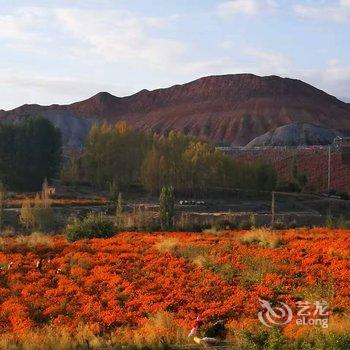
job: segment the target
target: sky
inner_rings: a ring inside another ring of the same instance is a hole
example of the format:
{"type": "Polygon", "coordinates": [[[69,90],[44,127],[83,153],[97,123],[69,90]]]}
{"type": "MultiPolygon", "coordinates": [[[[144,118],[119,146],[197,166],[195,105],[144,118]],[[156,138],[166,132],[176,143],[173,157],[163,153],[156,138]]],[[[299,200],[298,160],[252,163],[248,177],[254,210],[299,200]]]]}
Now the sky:
{"type": "Polygon", "coordinates": [[[203,76],[220,74],[251,73],[262,75],[275,75],[300,79],[344,100],[350,102],[350,0],[226,0],[73,0],[34,0],[30,1],[0,0],[0,109],[7,110],[26,103],[50,104],[57,103],[69,103],[88,98],[100,91],[107,91],[118,96],[126,96],[143,89],[154,89],[184,83],[203,76]]]}

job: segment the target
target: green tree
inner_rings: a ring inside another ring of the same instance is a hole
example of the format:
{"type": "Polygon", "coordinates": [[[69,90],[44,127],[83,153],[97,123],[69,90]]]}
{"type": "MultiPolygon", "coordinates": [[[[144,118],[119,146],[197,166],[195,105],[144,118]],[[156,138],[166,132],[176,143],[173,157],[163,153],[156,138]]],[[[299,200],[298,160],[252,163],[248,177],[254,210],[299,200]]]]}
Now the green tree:
{"type": "Polygon", "coordinates": [[[114,181],[116,188],[124,188],[129,186],[134,183],[139,181],[141,165],[144,159],[145,155],[151,144],[151,137],[128,128],[125,122],[118,122],[116,125],[100,124],[93,125],[87,138],[86,143],[86,151],[84,159],[87,179],[95,185],[102,188],[108,188],[114,181]]]}
{"type": "Polygon", "coordinates": [[[23,191],[31,191],[38,190],[45,178],[51,179],[57,175],[59,170],[61,155],[61,133],[53,124],[46,119],[42,118],[30,118],[20,123],[14,124],[4,124],[0,126],[0,179],[9,189],[23,191]]]}
{"type": "Polygon", "coordinates": [[[169,186],[171,187],[163,187],[159,198],[159,204],[160,216],[161,226],[163,230],[168,230],[173,226],[174,212],[174,191],[173,187],[169,186]]]}
{"type": "Polygon", "coordinates": [[[6,201],[6,196],[7,198],[6,190],[2,182],[0,180],[0,232],[1,234],[4,224],[5,211],[6,201]]]}
{"type": "Polygon", "coordinates": [[[277,174],[275,170],[271,165],[264,163],[259,163],[255,165],[254,173],[255,171],[255,188],[258,190],[266,190],[270,191],[275,189],[277,182],[277,174]]]}

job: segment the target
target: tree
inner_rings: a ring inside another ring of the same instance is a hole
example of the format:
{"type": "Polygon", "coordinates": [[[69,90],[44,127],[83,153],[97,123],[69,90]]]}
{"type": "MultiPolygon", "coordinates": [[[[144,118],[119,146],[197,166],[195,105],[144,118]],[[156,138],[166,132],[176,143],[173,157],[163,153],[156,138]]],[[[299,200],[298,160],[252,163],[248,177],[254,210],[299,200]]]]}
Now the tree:
{"type": "Polygon", "coordinates": [[[9,189],[21,191],[34,191],[39,189],[45,178],[50,179],[56,176],[59,171],[61,156],[61,132],[51,122],[43,118],[30,118],[20,123],[14,124],[4,124],[0,126],[0,179],[9,189]]]}
{"type": "Polygon", "coordinates": [[[80,159],[80,153],[75,150],[71,150],[65,154],[67,158],[67,159],[61,169],[60,174],[60,179],[62,183],[71,185],[75,185],[81,181],[83,176],[82,171],[82,169],[80,159]]]}
{"type": "Polygon", "coordinates": [[[173,187],[169,186],[171,187],[163,187],[161,191],[160,198],[159,196],[160,216],[161,226],[163,230],[168,230],[173,226],[174,210],[174,191],[173,187]]]}
{"type": "Polygon", "coordinates": [[[275,189],[277,181],[277,174],[275,170],[271,165],[264,163],[257,163],[255,169],[255,185],[257,190],[266,190],[270,191],[275,189]]]}
{"type": "Polygon", "coordinates": [[[34,218],[32,209],[31,204],[31,202],[29,198],[25,198],[22,203],[21,209],[20,212],[20,221],[23,226],[28,230],[33,227],[34,223],[34,218]]]}
{"type": "Polygon", "coordinates": [[[115,183],[116,188],[125,188],[138,181],[140,175],[141,165],[151,143],[151,139],[148,135],[137,132],[127,127],[126,122],[118,122],[116,125],[100,124],[93,125],[86,140],[86,152],[84,158],[87,179],[99,188],[108,188],[111,184],[115,183]]]}
{"type": "Polygon", "coordinates": [[[298,191],[303,191],[305,188],[308,182],[308,178],[307,178],[306,174],[302,173],[299,171],[297,163],[296,158],[294,158],[293,161],[292,175],[294,180],[295,186],[296,187],[298,191]]]}
{"type": "Polygon", "coordinates": [[[123,193],[119,192],[117,200],[116,209],[116,217],[118,228],[121,224],[122,218],[124,210],[124,205],[123,201],[122,194],[123,193]]]}
{"type": "Polygon", "coordinates": [[[37,194],[34,201],[34,205],[32,209],[33,221],[33,227],[36,229],[41,231],[51,229],[53,225],[54,219],[53,211],[51,207],[52,202],[50,198],[49,189],[48,184],[46,178],[42,186],[41,195],[37,194]]]}
{"type": "Polygon", "coordinates": [[[6,190],[2,182],[0,180],[0,232],[2,231],[4,224],[5,209],[6,201],[6,190]]]}

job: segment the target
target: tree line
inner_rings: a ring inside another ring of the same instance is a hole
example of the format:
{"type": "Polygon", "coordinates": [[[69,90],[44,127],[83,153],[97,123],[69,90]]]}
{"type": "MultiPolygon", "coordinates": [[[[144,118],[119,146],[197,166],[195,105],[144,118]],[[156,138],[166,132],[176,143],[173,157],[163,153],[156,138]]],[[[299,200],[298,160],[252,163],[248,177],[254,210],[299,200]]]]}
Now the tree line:
{"type": "Polygon", "coordinates": [[[45,180],[55,178],[61,169],[61,179],[68,183],[88,182],[97,187],[117,194],[135,185],[141,185],[147,192],[158,195],[163,187],[173,186],[175,192],[191,195],[202,195],[215,188],[238,188],[262,190],[270,190],[275,187],[277,176],[273,167],[263,163],[249,164],[237,161],[222,153],[206,142],[172,131],[166,136],[159,136],[133,130],[124,122],[119,122],[114,125],[104,123],[93,125],[87,137],[83,155],[78,155],[73,151],[61,167],[62,144],[60,131],[49,121],[43,118],[29,118],[19,123],[8,123],[0,125],[0,180],[7,189],[19,191],[37,191],[45,180]]]}
{"type": "Polygon", "coordinates": [[[6,123],[0,125],[0,180],[7,189],[18,191],[35,191],[40,189],[45,178],[50,179],[54,177],[59,173],[61,157],[61,134],[58,128],[54,127],[52,123],[43,118],[29,118],[24,121],[19,123],[6,123]]]}
{"type": "Polygon", "coordinates": [[[86,141],[85,153],[80,157],[73,155],[65,165],[62,171],[62,180],[72,183],[83,179],[100,188],[108,189],[116,193],[126,190],[134,185],[141,185],[147,192],[158,195],[163,187],[173,186],[175,192],[191,195],[202,195],[215,188],[235,188],[265,190],[275,189],[277,178],[276,170],[268,164],[262,163],[247,164],[233,159],[206,142],[172,131],[166,136],[159,136],[136,131],[128,127],[125,122],[119,122],[115,125],[97,124],[92,127],[86,141]]]}

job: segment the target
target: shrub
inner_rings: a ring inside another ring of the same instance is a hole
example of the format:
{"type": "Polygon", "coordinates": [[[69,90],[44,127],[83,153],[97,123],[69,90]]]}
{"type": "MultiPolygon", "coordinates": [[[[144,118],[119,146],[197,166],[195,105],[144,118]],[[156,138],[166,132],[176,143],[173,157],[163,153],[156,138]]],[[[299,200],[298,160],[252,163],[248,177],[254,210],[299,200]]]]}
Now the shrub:
{"type": "Polygon", "coordinates": [[[42,196],[37,195],[35,198],[34,202],[34,206],[31,210],[33,217],[33,228],[40,231],[44,231],[52,229],[52,228],[54,224],[54,216],[53,211],[51,207],[51,202],[49,198],[42,196]]]}
{"type": "Polygon", "coordinates": [[[22,206],[20,212],[20,222],[27,230],[32,227],[33,227],[34,219],[33,215],[32,210],[30,199],[26,198],[22,203],[22,206]]]}
{"type": "Polygon", "coordinates": [[[256,244],[260,245],[264,247],[272,248],[276,248],[280,247],[283,243],[280,234],[267,229],[258,229],[247,232],[240,239],[241,243],[246,244],[256,244]]]}
{"type": "Polygon", "coordinates": [[[337,220],[336,223],[336,227],[340,229],[349,229],[350,227],[350,221],[345,219],[344,216],[341,215],[337,220]]]}
{"type": "Polygon", "coordinates": [[[66,236],[69,241],[75,241],[80,239],[89,238],[107,238],[113,236],[115,233],[115,227],[112,221],[107,218],[106,216],[101,213],[97,214],[92,213],[82,219],[75,219],[73,223],[68,225],[66,229],[66,236]]]}
{"type": "Polygon", "coordinates": [[[285,223],[284,225],[283,219],[279,218],[275,220],[272,226],[273,229],[280,230],[285,228],[285,223]]]}
{"type": "Polygon", "coordinates": [[[325,226],[328,228],[334,228],[334,220],[331,214],[329,213],[328,213],[325,220],[325,226]]]}
{"type": "Polygon", "coordinates": [[[238,226],[239,229],[242,230],[250,230],[252,228],[251,225],[250,221],[248,220],[244,220],[240,222],[238,226]]]}
{"type": "Polygon", "coordinates": [[[290,229],[294,229],[298,227],[298,224],[296,220],[292,220],[288,225],[288,226],[290,229]]]}
{"type": "Polygon", "coordinates": [[[144,206],[140,205],[135,207],[133,213],[122,213],[118,221],[118,230],[131,230],[152,232],[160,229],[159,220],[159,213],[148,209],[144,206]]]}
{"type": "Polygon", "coordinates": [[[155,314],[151,314],[149,318],[138,328],[123,328],[118,331],[118,339],[121,344],[120,348],[131,349],[172,349],[174,344],[180,345],[186,345],[188,342],[187,331],[179,327],[175,321],[172,314],[170,312],[160,311],[155,314]]]}
{"type": "Polygon", "coordinates": [[[41,195],[37,194],[34,200],[34,204],[32,207],[30,199],[26,198],[22,203],[22,206],[20,212],[20,223],[24,226],[26,230],[33,228],[36,230],[42,231],[51,230],[54,224],[54,213],[51,207],[51,201],[48,189],[48,185],[46,179],[42,188],[41,195]]]}
{"type": "Polygon", "coordinates": [[[350,195],[348,193],[344,193],[342,192],[340,193],[339,194],[340,198],[344,200],[349,200],[350,199],[350,195]]]}
{"type": "Polygon", "coordinates": [[[163,253],[168,252],[168,253],[172,253],[176,251],[179,247],[179,243],[180,243],[179,239],[174,237],[169,237],[171,238],[164,238],[157,243],[155,244],[156,249],[163,253]]]}
{"type": "Polygon", "coordinates": [[[249,222],[251,229],[255,229],[256,227],[256,216],[253,214],[251,214],[249,218],[249,222]]]}
{"type": "Polygon", "coordinates": [[[21,245],[25,246],[29,249],[35,250],[38,246],[40,246],[53,247],[54,245],[52,238],[40,232],[34,232],[27,236],[20,236],[16,237],[16,242],[21,245]]]}

